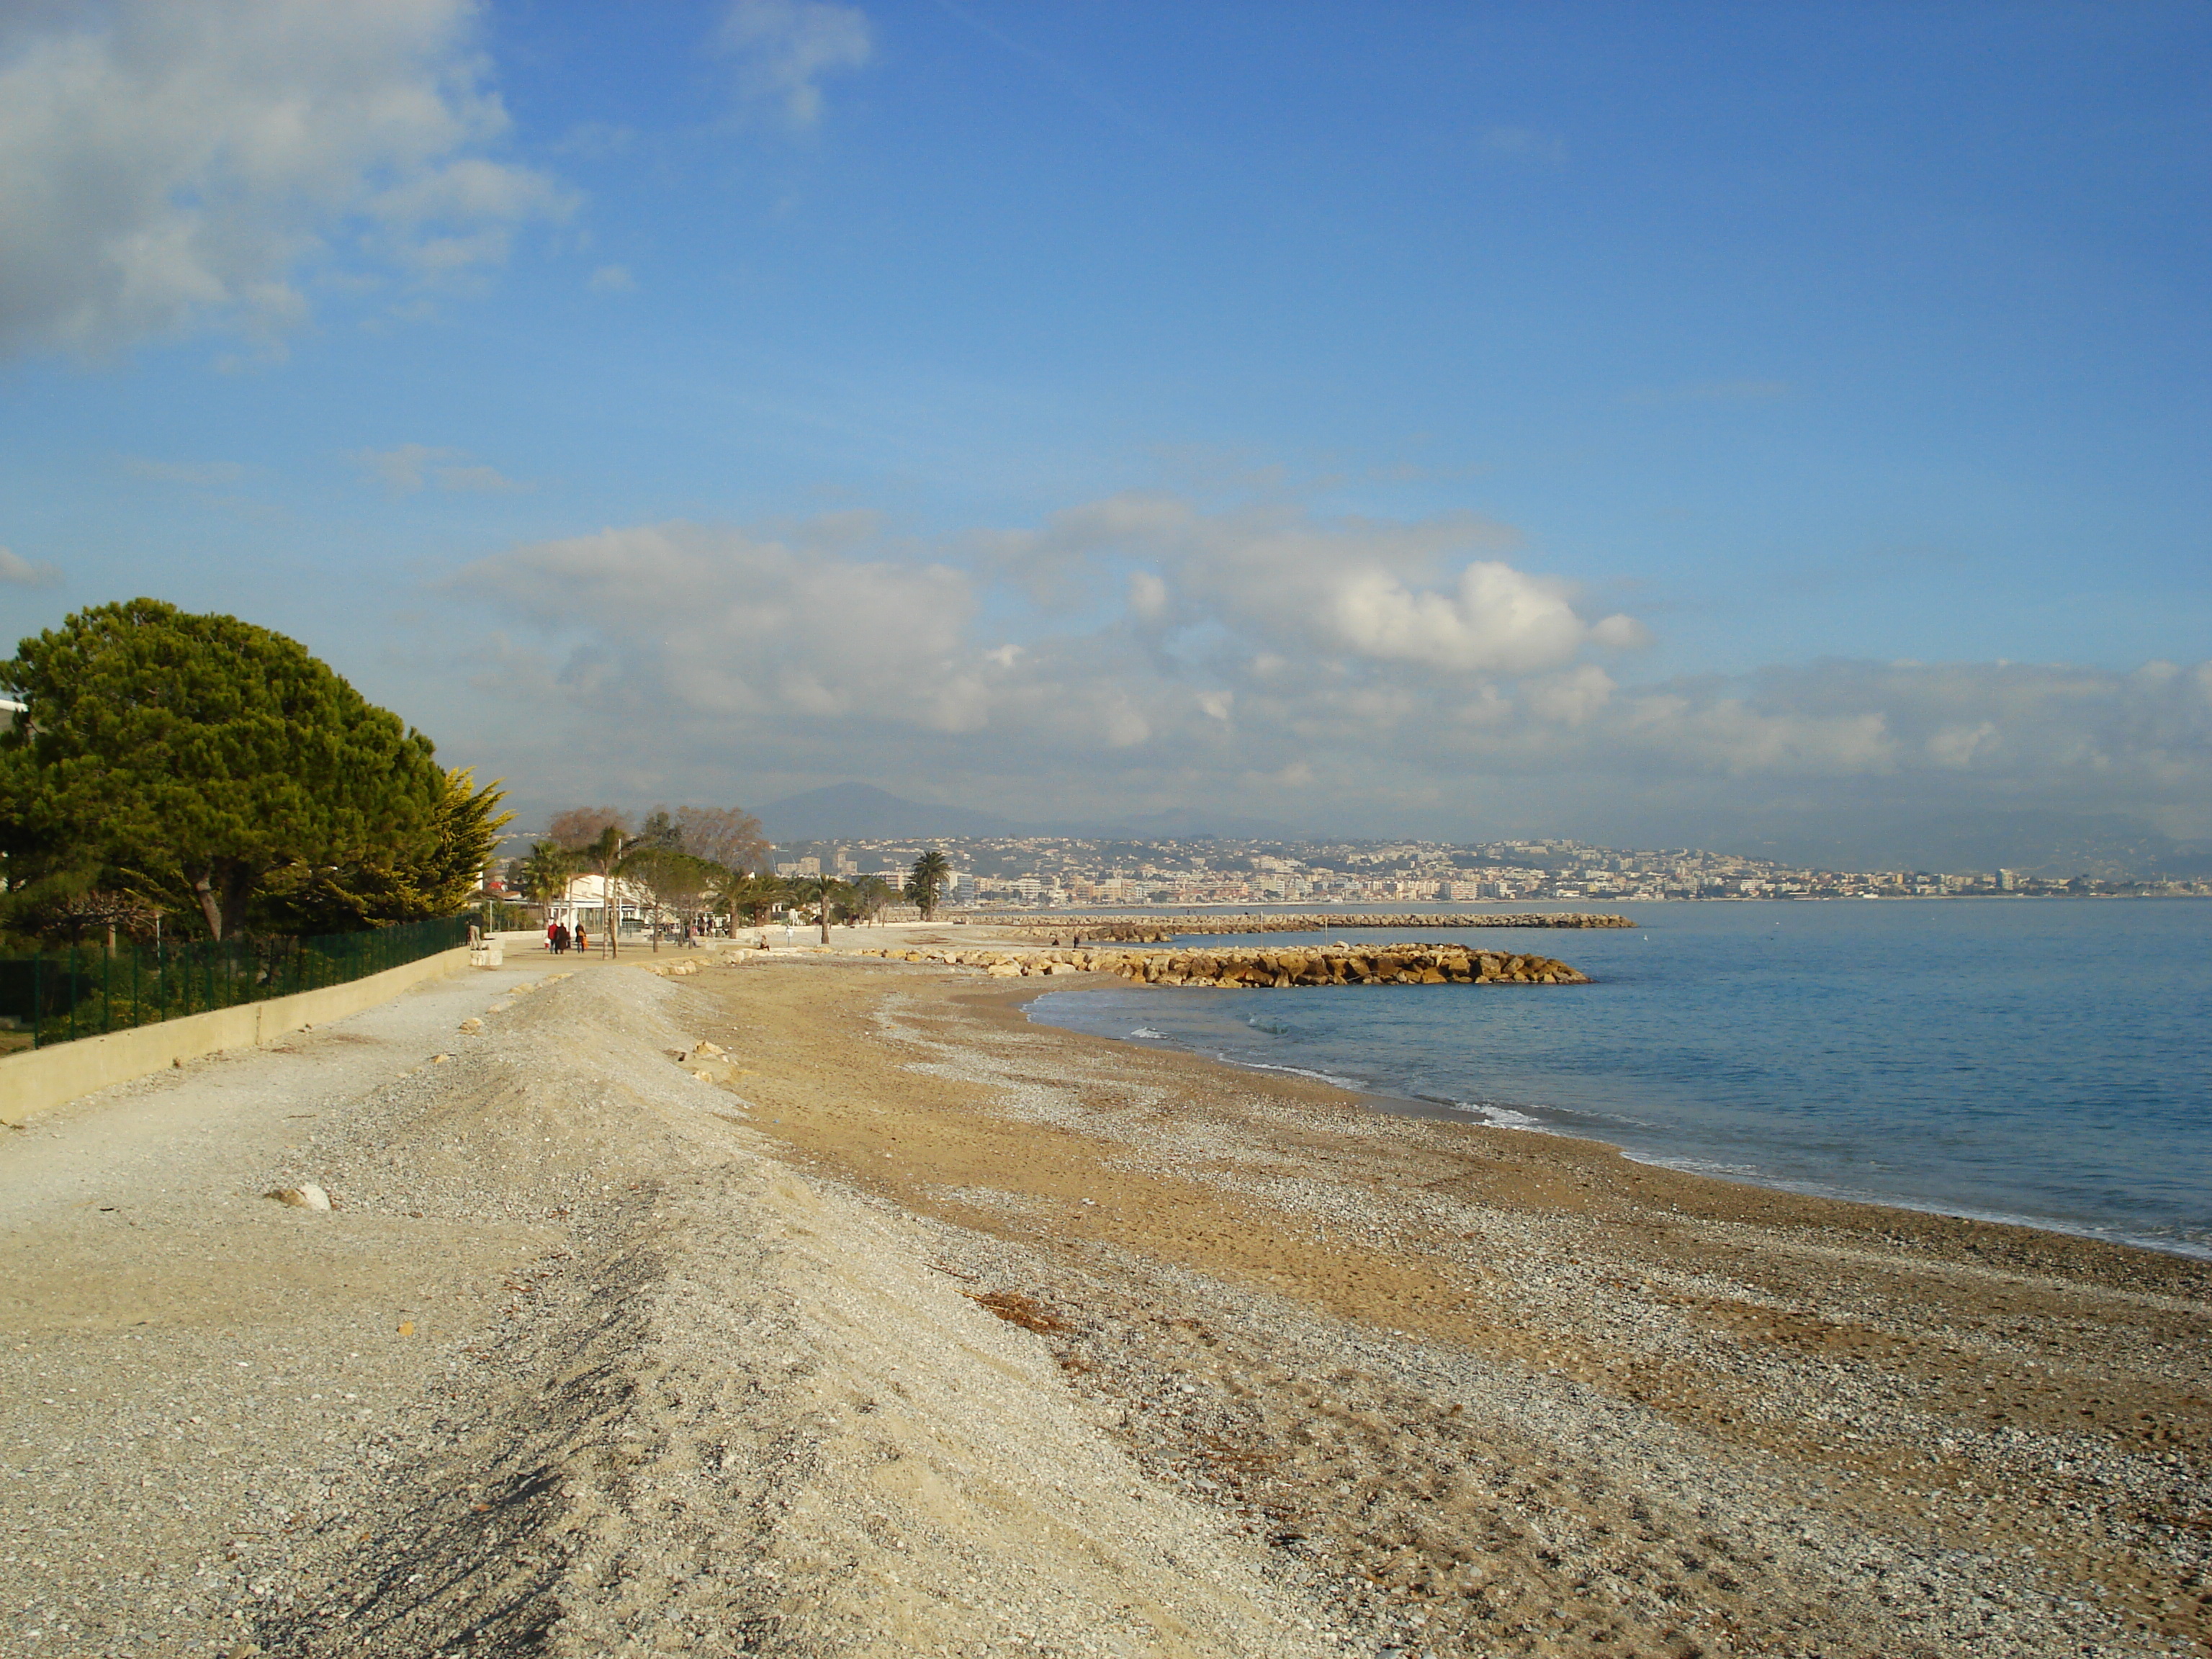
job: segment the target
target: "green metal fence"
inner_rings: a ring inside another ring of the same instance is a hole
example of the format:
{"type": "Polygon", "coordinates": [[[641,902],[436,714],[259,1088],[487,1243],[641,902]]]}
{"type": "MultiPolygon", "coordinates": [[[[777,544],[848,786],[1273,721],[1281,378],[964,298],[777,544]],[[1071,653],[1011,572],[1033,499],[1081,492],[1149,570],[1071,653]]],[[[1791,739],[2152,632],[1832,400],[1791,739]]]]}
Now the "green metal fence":
{"type": "Polygon", "coordinates": [[[92,942],[0,958],[0,1014],[15,1030],[29,1030],[33,1048],[348,982],[468,943],[471,917],[462,916],[329,936],[253,938],[148,945],[92,942]]]}

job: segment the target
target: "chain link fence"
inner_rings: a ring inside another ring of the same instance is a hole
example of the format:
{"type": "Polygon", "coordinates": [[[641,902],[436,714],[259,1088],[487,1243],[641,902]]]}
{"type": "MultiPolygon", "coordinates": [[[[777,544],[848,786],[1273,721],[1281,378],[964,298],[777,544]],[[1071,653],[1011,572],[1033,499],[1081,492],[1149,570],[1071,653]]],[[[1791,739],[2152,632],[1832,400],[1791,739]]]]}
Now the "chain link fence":
{"type": "Polygon", "coordinates": [[[464,915],[328,936],[251,938],[149,945],[91,942],[0,957],[0,1049],[39,1048],[185,1016],[342,984],[469,944],[471,919],[464,915]]]}

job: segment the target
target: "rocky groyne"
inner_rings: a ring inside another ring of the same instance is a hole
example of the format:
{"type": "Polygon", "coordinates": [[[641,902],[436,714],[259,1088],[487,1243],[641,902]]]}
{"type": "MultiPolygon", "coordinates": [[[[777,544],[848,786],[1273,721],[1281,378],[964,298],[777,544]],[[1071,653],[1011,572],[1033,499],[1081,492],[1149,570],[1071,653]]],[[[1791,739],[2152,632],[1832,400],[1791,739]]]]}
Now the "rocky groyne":
{"type": "Polygon", "coordinates": [[[1064,939],[1123,943],[1163,943],[1173,938],[1190,935],[1336,932],[1348,928],[1425,931],[1449,928],[1628,928],[1637,924],[1619,915],[1585,913],[1455,913],[1373,915],[1319,913],[1295,915],[1230,915],[1079,916],[1025,914],[1004,917],[974,917],[975,922],[1064,939]]]}
{"type": "Polygon", "coordinates": [[[1103,973],[1150,984],[1245,988],[1358,984],[1587,984],[1589,977],[1567,963],[1548,957],[1444,945],[1405,943],[1389,945],[1165,950],[1068,949],[1044,951],[875,947],[858,953],[888,959],[979,968],[997,977],[1103,973]]]}

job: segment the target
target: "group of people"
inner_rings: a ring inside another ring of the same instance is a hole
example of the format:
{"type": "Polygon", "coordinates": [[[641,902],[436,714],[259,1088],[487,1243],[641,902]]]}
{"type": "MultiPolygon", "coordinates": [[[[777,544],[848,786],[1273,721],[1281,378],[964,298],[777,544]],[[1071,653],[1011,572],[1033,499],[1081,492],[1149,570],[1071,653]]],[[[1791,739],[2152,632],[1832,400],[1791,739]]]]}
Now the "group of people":
{"type": "MultiPolygon", "coordinates": [[[[573,950],[581,951],[588,948],[588,936],[580,922],[573,931],[564,923],[556,921],[549,923],[546,929],[546,949],[553,954],[562,954],[573,950]]],[[[679,936],[672,937],[672,943],[679,943],[682,948],[696,948],[704,934],[704,928],[695,921],[686,921],[679,936]]]]}

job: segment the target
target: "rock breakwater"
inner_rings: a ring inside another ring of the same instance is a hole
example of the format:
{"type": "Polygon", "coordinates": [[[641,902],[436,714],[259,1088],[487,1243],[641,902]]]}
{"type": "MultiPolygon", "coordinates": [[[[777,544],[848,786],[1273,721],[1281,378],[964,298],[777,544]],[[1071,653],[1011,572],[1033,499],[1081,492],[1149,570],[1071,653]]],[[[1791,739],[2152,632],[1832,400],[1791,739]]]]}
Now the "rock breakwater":
{"type": "Polygon", "coordinates": [[[1388,945],[1173,950],[1067,949],[1049,951],[873,947],[858,953],[880,958],[981,968],[997,978],[1102,972],[1148,984],[1248,988],[1358,984],[1587,984],[1589,977],[1567,963],[1541,956],[1474,950],[1462,945],[1406,943],[1388,945]]]}
{"type": "Polygon", "coordinates": [[[1637,925],[1625,915],[1589,913],[1463,913],[1370,915],[1318,913],[1294,915],[1231,915],[1079,916],[1024,915],[988,919],[989,925],[1054,937],[1117,943],[1162,943],[1178,936],[1229,933],[1328,933],[1349,928],[1428,931],[1448,928],[1627,928],[1637,925]]]}

